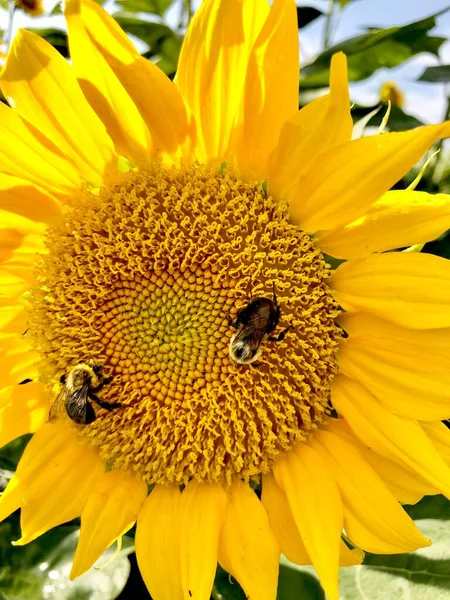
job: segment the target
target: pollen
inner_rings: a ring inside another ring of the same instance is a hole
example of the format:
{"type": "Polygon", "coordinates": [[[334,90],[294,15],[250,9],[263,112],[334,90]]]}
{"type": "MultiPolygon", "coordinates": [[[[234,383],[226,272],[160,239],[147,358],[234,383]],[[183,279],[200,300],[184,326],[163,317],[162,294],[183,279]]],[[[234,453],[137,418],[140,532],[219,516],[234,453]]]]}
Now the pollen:
{"type": "Polygon", "coordinates": [[[130,172],[122,183],[104,187],[96,193],[86,190],[64,210],[62,221],[48,229],[47,253],[38,264],[36,285],[31,294],[30,336],[41,357],[40,374],[54,396],[58,391],[60,377],[81,361],[93,360],[111,380],[98,394],[102,401],[124,405],[110,412],[93,403],[96,419],[90,426],[71,423],[81,440],[97,447],[104,461],[117,469],[132,472],[149,483],[221,482],[225,485],[237,477],[247,479],[269,471],[275,459],[299,441],[307,439],[327,415],[331,383],[337,369],[337,353],[340,331],[334,322],[339,310],[327,287],[329,268],[311,237],[288,221],[288,206],[267,195],[264,182],[244,182],[224,165],[219,169],[196,165],[174,168],[158,166],[147,172],[130,172]],[[234,363],[227,349],[235,330],[228,324],[254,297],[271,298],[274,283],[282,317],[273,335],[289,326],[289,331],[282,341],[263,340],[258,361],[247,365],[234,363]]]}

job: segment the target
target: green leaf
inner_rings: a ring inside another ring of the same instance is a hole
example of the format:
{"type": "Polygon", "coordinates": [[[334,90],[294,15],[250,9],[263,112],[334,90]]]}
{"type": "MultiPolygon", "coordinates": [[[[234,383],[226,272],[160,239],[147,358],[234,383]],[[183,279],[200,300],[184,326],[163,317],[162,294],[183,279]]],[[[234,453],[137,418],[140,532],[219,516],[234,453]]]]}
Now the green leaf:
{"type": "Polygon", "coordinates": [[[27,30],[30,31],[43,38],[62,54],[65,58],[69,57],[67,34],[65,31],[55,28],[44,28],[40,29],[36,28],[29,28],[28,26],[27,30]]]}
{"type": "Polygon", "coordinates": [[[306,26],[324,14],[323,12],[313,7],[307,6],[301,6],[297,7],[297,11],[298,27],[300,29],[306,26]]]}
{"type": "Polygon", "coordinates": [[[373,29],[369,32],[339,43],[321,53],[314,62],[303,67],[301,84],[303,88],[327,87],[329,79],[329,67],[332,55],[339,51],[343,51],[348,57],[349,81],[357,81],[365,79],[382,67],[391,68],[400,64],[415,55],[422,52],[429,52],[437,55],[444,38],[428,36],[428,31],[436,26],[436,17],[446,11],[442,11],[425,19],[402,26],[392,27],[384,29],[373,29]]]}
{"type": "Polygon", "coordinates": [[[450,553],[450,546],[448,542],[450,534],[450,522],[433,519],[426,519],[417,522],[418,527],[425,536],[433,541],[433,545],[409,554],[393,555],[368,555],[362,567],[352,567],[341,570],[340,588],[342,596],[349,600],[365,600],[369,597],[373,600],[384,600],[389,597],[399,600],[436,600],[449,598],[450,592],[450,571],[449,567],[450,553]]]}
{"type": "Polygon", "coordinates": [[[119,6],[125,11],[134,13],[138,12],[142,12],[154,14],[162,16],[171,4],[173,0],[117,0],[116,3],[119,6]]]}
{"type": "Polygon", "coordinates": [[[161,44],[160,53],[161,59],[156,63],[159,68],[170,77],[174,76],[177,70],[180,51],[181,50],[182,40],[179,36],[174,37],[169,37],[163,40],[161,44]]]}
{"type": "Polygon", "coordinates": [[[247,597],[238,582],[228,574],[228,573],[218,565],[212,597],[215,598],[220,598],[223,600],[246,600],[247,597]]]}
{"type": "Polygon", "coordinates": [[[430,82],[437,83],[446,83],[450,81],[450,65],[441,65],[439,66],[435,66],[427,67],[421,75],[417,80],[418,81],[430,82]]]}
{"type": "MultiPolygon", "coordinates": [[[[391,131],[404,131],[423,125],[421,121],[415,117],[405,112],[398,106],[391,106],[391,111],[388,123],[387,124],[387,129],[391,131]]],[[[352,109],[352,116],[355,122],[359,121],[363,117],[378,107],[376,106],[365,107],[367,106],[354,105],[352,109]]],[[[385,106],[375,115],[370,119],[369,126],[374,127],[378,127],[381,123],[386,111],[387,106],[385,106]]]]}
{"type": "Polygon", "coordinates": [[[450,520],[450,503],[448,499],[442,495],[438,495],[434,496],[426,496],[415,505],[405,506],[404,507],[413,520],[424,519],[431,519],[450,520]]]}
{"type": "Polygon", "coordinates": [[[315,574],[288,566],[282,563],[280,567],[278,587],[277,600],[325,600],[325,595],[315,574]]]}
{"type": "Polygon", "coordinates": [[[341,9],[343,9],[351,2],[356,0],[338,0],[339,4],[341,9]]]}
{"type": "MultiPolygon", "coordinates": [[[[8,444],[0,449],[0,470],[15,471],[17,465],[28,442],[31,437],[31,434],[26,434],[12,441],[8,444]]],[[[1,484],[0,489],[2,489],[1,484]]]]}
{"type": "Polygon", "coordinates": [[[181,46],[181,41],[177,35],[167,25],[148,21],[133,17],[127,16],[120,12],[113,15],[118,24],[129,34],[136,36],[148,45],[150,49],[143,55],[149,57],[158,54],[162,54],[164,47],[164,42],[168,40],[177,43],[181,46]]]}
{"type": "MultiPolygon", "coordinates": [[[[450,520],[432,519],[418,520],[417,525],[426,538],[433,540],[433,546],[420,549],[413,553],[394,555],[379,555],[367,554],[363,565],[340,568],[340,598],[347,600],[384,600],[394,598],[398,600],[447,600],[450,596],[450,545],[448,541],[450,534],[450,520]]],[[[324,596],[304,595],[305,576],[316,577],[314,569],[308,566],[297,566],[282,558],[282,564],[285,568],[297,571],[302,575],[295,584],[294,576],[290,576],[291,585],[299,585],[297,597],[292,590],[292,595],[278,596],[278,600],[292,600],[299,598],[310,600],[322,600],[324,596]]],[[[312,586],[309,594],[318,594],[312,586]]],[[[430,499],[429,508],[437,503],[430,499]]]]}
{"type": "MultiPolygon", "coordinates": [[[[6,554],[2,544],[1,548],[0,587],[2,600],[29,600],[57,598],[61,600],[112,600],[117,597],[125,585],[130,571],[130,566],[127,556],[134,548],[132,540],[124,536],[122,549],[113,562],[103,568],[101,568],[114,554],[115,550],[114,546],[107,550],[92,568],[73,582],[68,579],[79,533],[77,526],[62,526],[52,530],[33,542],[23,547],[10,547],[6,554]]],[[[19,526],[14,520],[0,524],[0,539],[17,539],[19,526]]]]}
{"type": "MultiPolygon", "coordinates": [[[[450,260],[450,230],[445,233],[436,240],[426,243],[424,247],[423,252],[436,255],[450,260]]],[[[450,174],[448,177],[444,178],[439,181],[439,189],[434,191],[450,194],[450,174]]],[[[441,517],[444,518],[450,519],[450,515],[441,517]]],[[[450,513],[450,509],[448,509],[448,513],[450,513]]],[[[422,518],[423,514],[419,516],[422,518]]]]}

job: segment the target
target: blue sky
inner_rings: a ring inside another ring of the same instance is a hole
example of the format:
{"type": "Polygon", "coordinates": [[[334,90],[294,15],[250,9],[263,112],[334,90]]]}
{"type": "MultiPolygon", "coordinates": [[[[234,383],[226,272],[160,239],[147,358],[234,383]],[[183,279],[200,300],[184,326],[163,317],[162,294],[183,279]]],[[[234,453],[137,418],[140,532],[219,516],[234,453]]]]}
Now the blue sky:
{"type": "MultiPolygon", "coordinates": [[[[439,64],[437,58],[429,54],[422,54],[391,70],[382,69],[369,79],[351,86],[352,100],[362,104],[376,104],[379,97],[379,90],[384,81],[393,80],[404,93],[406,98],[405,110],[415,115],[425,122],[436,122],[443,119],[446,103],[446,93],[443,85],[418,83],[414,82],[426,66],[439,64]]],[[[450,0],[353,0],[345,9],[333,36],[333,43],[360,34],[367,26],[386,26],[400,25],[426,17],[450,6],[450,0]]],[[[303,64],[310,62],[321,49],[321,43],[323,35],[323,19],[319,19],[303,30],[301,34],[301,52],[303,64]]],[[[15,17],[15,29],[20,26],[42,27],[53,26],[63,26],[62,19],[49,18],[31,19],[20,13],[15,17]]],[[[433,33],[450,39],[450,11],[438,19],[438,25],[433,33]]],[[[308,0],[300,4],[314,6],[325,12],[329,0],[308,0]]],[[[179,7],[175,5],[167,14],[167,19],[172,26],[178,22],[179,7]]],[[[441,61],[450,65],[450,41],[443,45],[441,53],[441,61]]],[[[7,14],[3,11],[0,15],[0,25],[3,30],[7,28],[7,14]]],[[[55,0],[45,0],[46,7],[52,8],[55,4],[55,0]]],[[[198,7],[200,0],[194,0],[193,4],[198,7]]]]}
{"type": "MultiPolygon", "coordinates": [[[[426,66],[439,64],[438,59],[432,55],[424,53],[409,60],[399,67],[392,69],[381,69],[369,79],[351,86],[352,100],[364,104],[374,104],[378,101],[380,85],[389,80],[394,81],[405,94],[406,101],[405,110],[429,123],[442,120],[445,114],[446,96],[444,85],[419,83],[415,82],[426,66]]],[[[450,6],[450,0],[354,0],[344,10],[333,38],[334,43],[359,34],[367,27],[374,26],[389,27],[415,21],[436,13],[450,6]]],[[[302,57],[305,62],[309,62],[320,49],[323,27],[323,22],[318,20],[303,30],[301,37],[302,57]]],[[[450,11],[437,18],[437,26],[431,33],[450,39],[450,11]]],[[[441,61],[445,64],[450,64],[450,40],[441,47],[441,61]]],[[[328,3],[324,0],[309,0],[306,4],[325,10],[328,3]]]]}

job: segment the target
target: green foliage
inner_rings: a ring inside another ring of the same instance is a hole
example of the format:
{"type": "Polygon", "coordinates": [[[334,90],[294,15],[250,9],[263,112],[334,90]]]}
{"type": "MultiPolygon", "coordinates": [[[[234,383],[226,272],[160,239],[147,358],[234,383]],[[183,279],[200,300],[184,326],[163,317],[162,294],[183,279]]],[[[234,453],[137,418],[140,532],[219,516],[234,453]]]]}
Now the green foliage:
{"type": "Polygon", "coordinates": [[[287,561],[280,564],[277,600],[325,600],[325,595],[322,589],[314,571],[311,567],[298,568],[287,561]]]}
{"type": "MultiPolygon", "coordinates": [[[[433,545],[408,554],[390,555],[377,555],[367,554],[362,566],[340,568],[340,597],[346,600],[384,600],[392,598],[399,600],[443,600],[450,597],[450,546],[448,542],[450,534],[450,503],[442,496],[424,498],[417,506],[407,508],[410,513],[419,515],[421,520],[417,521],[417,525],[423,535],[433,541],[433,545]]],[[[276,600],[324,600],[324,595],[312,567],[298,567],[283,558],[280,573],[279,592],[276,600]]]]}
{"type": "Polygon", "coordinates": [[[338,0],[339,4],[341,8],[342,9],[346,7],[352,0],[338,0]]]}
{"type": "Polygon", "coordinates": [[[24,546],[10,547],[10,541],[20,537],[19,525],[17,515],[13,517],[0,524],[0,600],[34,600],[56,598],[60,600],[112,600],[117,597],[125,585],[130,571],[130,565],[127,556],[133,549],[133,541],[125,537],[121,551],[111,563],[102,568],[114,554],[115,547],[108,549],[90,570],[74,581],[68,579],[78,538],[79,530],[77,526],[64,525],[50,531],[31,543],[24,546]]]}
{"type": "Polygon", "coordinates": [[[427,67],[422,74],[418,79],[418,81],[430,82],[437,83],[446,83],[450,81],[450,65],[441,65],[439,66],[435,66],[427,67]]]}
{"type": "Polygon", "coordinates": [[[157,64],[165,73],[171,75],[176,72],[179,54],[181,48],[182,38],[166,25],[162,23],[146,21],[136,17],[131,17],[121,13],[117,13],[113,16],[119,24],[127,33],[140,39],[148,45],[148,49],[142,54],[146,58],[152,58],[157,56],[161,59],[157,64]]]}
{"type": "Polygon", "coordinates": [[[417,520],[429,519],[450,520],[450,503],[448,499],[442,495],[438,495],[434,496],[426,496],[419,502],[417,504],[404,507],[412,519],[417,520]]]}
{"type": "Polygon", "coordinates": [[[158,15],[163,16],[165,12],[169,7],[172,3],[173,0],[116,0],[116,4],[124,11],[133,13],[140,12],[158,15]]]}
{"type": "MultiPolygon", "coordinates": [[[[405,112],[400,108],[396,106],[391,106],[391,110],[387,127],[388,130],[397,131],[403,131],[417,127],[424,124],[419,119],[405,112]]],[[[369,114],[377,108],[377,106],[365,106],[355,105],[352,109],[352,116],[355,122],[369,114]]],[[[381,108],[370,120],[369,125],[372,127],[379,127],[385,114],[387,108],[386,106],[381,108]]]]}
{"type": "Polygon", "coordinates": [[[439,49],[446,38],[427,35],[429,31],[436,26],[436,18],[441,12],[422,20],[402,26],[391,27],[386,29],[373,29],[367,33],[341,42],[329,48],[320,54],[315,61],[303,67],[301,84],[303,88],[327,87],[329,82],[329,67],[332,55],[339,51],[344,51],[348,58],[349,76],[349,81],[359,81],[367,78],[380,68],[391,68],[399,65],[413,56],[422,52],[428,52],[438,56],[439,49]]]}
{"type": "Polygon", "coordinates": [[[214,592],[218,598],[222,597],[223,600],[246,600],[246,596],[238,582],[219,566],[218,565],[214,586],[214,592]]]}
{"type": "MultiPolygon", "coordinates": [[[[7,471],[15,471],[17,465],[25,447],[32,435],[27,434],[12,441],[0,450],[0,470],[7,471]]],[[[4,489],[0,484],[0,490],[4,489]]]]}
{"type": "Polygon", "coordinates": [[[450,522],[434,519],[425,519],[416,523],[425,536],[433,540],[433,546],[409,554],[393,555],[369,555],[366,559],[363,567],[353,567],[346,569],[341,569],[341,593],[349,600],[364,600],[370,595],[371,600],[383,600],[391,595],[399,600],[434,600],[448,598],[450,593],[450,572],[449,568],[450,548],[447,542],[450,532],[450,522]]]}

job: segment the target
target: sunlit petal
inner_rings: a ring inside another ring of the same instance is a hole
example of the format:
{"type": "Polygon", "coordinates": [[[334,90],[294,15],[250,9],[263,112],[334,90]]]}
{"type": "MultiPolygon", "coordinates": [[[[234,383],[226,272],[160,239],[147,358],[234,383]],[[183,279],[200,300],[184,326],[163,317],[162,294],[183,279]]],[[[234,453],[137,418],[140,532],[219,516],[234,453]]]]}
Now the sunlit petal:
{"type": "Polygon", "coordinates": [[[278,576],[279,548],[274,535],[270,527],[268,518],[263,506],[250,486],[242,482],[236,482],[228,490],[229,497],[226,514],[226,519],[221,532],[219,544],[219,562],[240,584],[249,598],[255,597],[259,600],[274,600],[276,593],[278,576]]]}
{"type": "Polygon", "coordinates": [[[347,312],[355,312],[359,311],[371,313],[394,323],[416,329],[450,327],[450,312],[448,308],[450,301],[450,262],[442,257],[421,253],[400,253],[376,254],[364,259],[341,264],[329,279],[329,283],[338,302],[347,312]]]}

